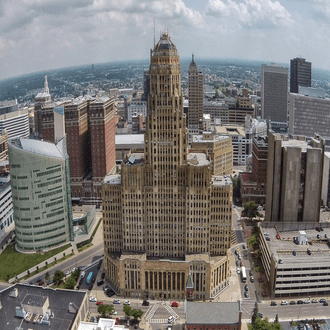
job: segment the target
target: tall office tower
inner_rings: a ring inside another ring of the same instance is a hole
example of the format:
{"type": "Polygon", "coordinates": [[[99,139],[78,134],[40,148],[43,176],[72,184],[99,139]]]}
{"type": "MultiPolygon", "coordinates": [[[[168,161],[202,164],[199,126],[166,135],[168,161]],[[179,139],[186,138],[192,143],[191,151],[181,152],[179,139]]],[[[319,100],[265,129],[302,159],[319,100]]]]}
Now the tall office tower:
{"type": "Polygon", "coordinates": [[[47,75],[45,75],[45,79],[44,88],[43,92],[37,94],[35,98],[35,108],[34,112],[35,124],[35,136],[40,139],[43,139],[42,126],[42,109],[43,107],[51,102],[51,98],[48,85],[47,79],[47,75]]]}
{"type": "Polygon", "coordinates": [[[289,133],[292,135],[304,135],[308,137],[313,137],[315,133],[316,133],[322,136],[329,137],[330,117],[330,100],[326,96],[324,89],[319,89],[300,87],[300,94],[292,93],[289,94],[289,133]]]}
{"type": "Polygon", "coordinates": [[[295,58],[290,60],[290,92],[293,93],[298,93],[299,91],[299,86],[307,87],[311,87],[311,62],[307,62],[304,58],[295,58]]]}
{"type": "Polygon", "coordinates": [[[116,163],[115,140],[115,120],[114,99],[106,97],[100,98],[79,97],[68,102],[63,103],[52,103],[43,107],[42,124],[44,139],[51,142],[56,142],[58,137],[66,133],[67,139],[67,148],[70,159],[71,177],[71,185],[72,197],[77,198],[84,198],[86,203],[93,203],[97,204],[101,203],[101,197],[102,183],[104,176],[114,172],[116,163]],[[61,131],[63,128],[63,119],[65,126],[65,130],[61,131]]]}
{"type": "Polygon", "coordinates": [[[90,137],[91,141],[91,154],[92,176],[94,195],[101,199],[102,182],[105,176],[111,173],[115,173],[116,167],[115,132],[116,123],[115,119],[114,102],[113,98],[98,98],[90,101],[89,112],[90,137]]]}
{"type": "Polygon", "coordinates": [[[286,124],[288,119],[287,112],[288,86],[288,68],[286,68],[273,64],[270,66],[263,64],[261,67],[261,96],[262,114],[262,118],[269,119],[273,122],[284,123],[286,124]]]}
{"type": "Polygon", "coordinates": [[[83,98],[77,98],[64,105],[65,121],[65,130],[67,138],[67,147],[70,160],[71,185],[72,197],[89,197],[90,191],[87,192],[87,196],[84,195],[83,182],[90,173],[91,165],[91,147],[90,134],[88,122],[88,100],[83,98]]]}
{"type": "Polygon", "coordinates": [[[319,222],[320,212],[323,159],[323,147],[318,143],[312,140],[311,144],[308,144],[305,137],[301,136],[294,139],[269,131],[268,138],[268,155],[267,178],[266,201],[266,221],[283,222],[319,222]]]}
{"type": "Polygon", "coordinates": [[[163,297],[169,299],[184,299],[189,273],[193,283],[195,299],[215,299],[228,284],[231,237],[232,215],[232,183],[229,177],[213,176],[211,164],[203,153],[188,154],[187,134],[181,86],[181,67],[178,53],[168,34],[164,33],[151,52],[150,77],[151,86],[144,142],[144,153],[131,153],[124,160],[121,166],[121,175],[112,175],[105,178],[102,190],[102,204],[104,235],[104,250],[106,278],[116,292],[126,296],[145,297],[163,297]]]}
{"type": "Polygon", "coordinates": [[[189,132],[194,133],[198,133],[203,130],[203,115],[204,111],[203,98],[204,94],[203,79],[203,73],[200,71],[198,71],[198,68],[194,60],[194,55],[192,55],[192,60],[189,66],[188,73],[188,98],[189,102],[188,107],[188,126],[189,132]]]}
{"type": "Polygon", "coordinates": [[[8,146],[11,178],[12,195],[14,212],[14,218],[17,241],[17,248],[21,251],[37,251],[49,249],[73,240],[73,230],[71,203],[69,163],[66,147],[65,138],[54,144],[42,141],[22,138],[10,139],[8,146]]]}

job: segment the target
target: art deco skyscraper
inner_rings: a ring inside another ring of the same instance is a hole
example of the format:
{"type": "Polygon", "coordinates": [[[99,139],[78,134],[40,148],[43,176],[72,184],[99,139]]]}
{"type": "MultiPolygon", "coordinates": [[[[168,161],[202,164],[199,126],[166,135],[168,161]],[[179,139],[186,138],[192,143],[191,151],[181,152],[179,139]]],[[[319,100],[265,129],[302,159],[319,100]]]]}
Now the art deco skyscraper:
{"type": "Polygon", "coordinates": [[[299,86],[310,87],[311,87],[311,62],[307,62],[304,58],[295,58],[290,60],[290,92],[293,93],[299,93],[299,86]]]}
{"type": "Polygon", "coordinates": [[[144,153],[130,153],[121,165],[121,174],[107,176],[103,184],[102,205],[104,232],[106,278],[116,292],[126,296],[178,298],[183,299],[186,292],[186,285],[189,273],[194,284],[194,299],[213,299],[228,285],[229,267],[229,257],[232,211],[232,184],[230,178],[212,175],[212,168],[204,153],[189,154],[187,150],[187,133],[181,86],[181,67],[177,51],[168,34],[164,33],[151,53],[150,76],[150,89],[144,148],[144,153]]]}
{"type": "Polygon", "coordinates": [[[203,100],[203,73],[200,71],[198,71],[198,68],[194,60],[194,55],[192,55],[192,60],[189,66],[188,73],[188,98],[189,102],[188,107],[188,128],[191,133],[199,133],[203,128],[203,115],[204,111],[203,100]]]}

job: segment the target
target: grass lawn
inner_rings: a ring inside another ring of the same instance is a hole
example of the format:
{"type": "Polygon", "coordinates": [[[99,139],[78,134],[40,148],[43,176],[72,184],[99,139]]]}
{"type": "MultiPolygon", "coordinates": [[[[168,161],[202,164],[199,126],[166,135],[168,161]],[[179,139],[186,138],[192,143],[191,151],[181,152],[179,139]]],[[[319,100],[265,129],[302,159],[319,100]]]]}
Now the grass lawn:
{"type": "Polygon", "coordinates": [[[14,245],[12,244],[5,249],[0,256],[0,281],[6,281],[11,278],[40,263],[40,262],[44,261],[53,256],[65,250],[71,246],[71,244],[68,244],[60,248],[55,249],[41,255],[40,253],[34,254],[24,254],[18,253],[15,249],[14,245]]]}

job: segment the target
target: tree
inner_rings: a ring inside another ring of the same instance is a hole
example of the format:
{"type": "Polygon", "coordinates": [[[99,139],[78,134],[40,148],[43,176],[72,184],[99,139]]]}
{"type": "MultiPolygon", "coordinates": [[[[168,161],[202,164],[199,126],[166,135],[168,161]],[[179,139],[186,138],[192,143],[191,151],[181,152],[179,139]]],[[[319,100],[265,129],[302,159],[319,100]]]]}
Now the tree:
{"type": "Polygon", "coordinates": [[[98,313],[99,313],[104,317],[107,312],[107,305],[98,305],[98,313]]]}
{"type": "Polygon", "coordinates": [[[247,217],[251,219],[257,216],[258,210],[257,211],[258,206],[256,205],[254,201],[249,202],[245,203],[244,208],[243,212],[242,210],[242,215],[246,216],[247,217]]]}
{"type": "Polygon", "coordinates": [[[249,324],[248,326],[248,330],[281,330],[282,328],[280,323],[270,323],[266,317],[266,319],[262,319],[258,317],[257,317],[254,324],[249,324]]]}
{"type": "Polygon", "coordinates": [[[215,91],[215,98],[219,98],[219,92],[217,88],[215,91]]]}
{"type": "Polygon", "coordinates": [[[128,305],[124,305],[123,309],[123,313],[124,312],[126,317],[130,317],[132,314],[132,308],[128,305]]]}
{"type": "Polygon", "coordinates": [[[134,318],[136,322],[137,320],[137,319],[142,317],[143,313],[144,312],[140,309],[132,309],[132,315],[134,318]]]}
{"type": "Polygon", "coordinates": [[[106,305],[107,309],[107,312],[111,317],[114,311],[115,310],[113,305],[106,305]]]}
{"type": "Polygon", "coordinates": [[[49,272],[46,272],[45,277],[46,280],[49,280],[50,278],[49,272]]]}
{"type": "Polygon", "coordinates": [[[256,300],[255,305],[255,307],[254,307],[251,320],[252,324],[255,324],[256,319],[258,316],[258,311],[259,313],[258,308],[258,304],[256,300]]]}
{"type": "Polygon", "coordinates": [[[76,284],[76,280],[75,280],[74,276],[71,275],[65,282],[65,286],[64,284],[65,289],[73,289],[76,284]]]}
{"type": "Polygon", "coordinates": [[[80,269],[78,268],[76,268],[74,272],[73,271],[72,276],[75,278],[76,282],[79,277],[80,273],[80,269]]]}
{"type": "Polygon", "coordinates": [[[57,270],[54,275],[53,279],[54,281],[57,285],[61,283],[64,277],[65,276],[63,272],[59,270],[57,270]]]}

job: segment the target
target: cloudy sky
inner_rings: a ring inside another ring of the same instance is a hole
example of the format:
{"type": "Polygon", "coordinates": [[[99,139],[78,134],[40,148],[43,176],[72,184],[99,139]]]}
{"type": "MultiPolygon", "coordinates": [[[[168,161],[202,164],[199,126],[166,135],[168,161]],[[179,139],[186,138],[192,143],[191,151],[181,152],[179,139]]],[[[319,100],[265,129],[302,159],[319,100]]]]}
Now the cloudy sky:
{"type": "Polygon", "coordinates": [[[301,56],[312,62],[313,67],[330,69],[330,0],[0,0],[0,79],[27,73],[71,66],[122,60],[147,59],[153,43],[154,19],[156,23],[156,42],[162,30],[168,29],[181,57],[187,57],[194,53],[196,58],[223,58],[246,59],[289,63],[290,58],[301,56]]]}

